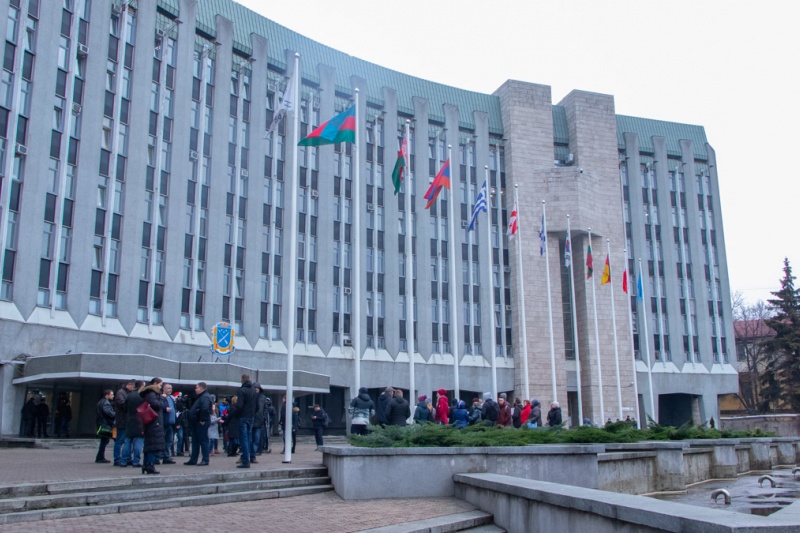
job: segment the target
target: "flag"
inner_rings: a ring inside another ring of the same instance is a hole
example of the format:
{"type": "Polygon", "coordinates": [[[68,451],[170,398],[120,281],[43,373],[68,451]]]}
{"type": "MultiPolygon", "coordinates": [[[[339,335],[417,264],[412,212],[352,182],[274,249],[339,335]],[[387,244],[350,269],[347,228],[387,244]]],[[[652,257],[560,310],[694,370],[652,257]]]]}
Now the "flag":
{"type": "Polygon", "coordinates": [[[294,96],[296,89],[296,84],[297,72],[294,72],[288,82],[285,90],[281,98],[281,102],[265,135],[264,138],[266,138],[277,129],[283,117],[290,111],[294,109],[294,96]]]}
{"type": "Polygon", "coordinates": [[[591,278],[593,274],[593,261],[591,245],[590,243],[588,246],[586,261],[587,271],[587,279],[591,278]]]}
{"type": "Polygon", "coordinates": [[[545,254],[545,250],[547,240],[546,235],[546,230],[545,217],[543,212],[542,218],[541,227],[539,234],[540,242],[540,256],[545,254]]]}
{"type": "Polygon", "coordinates": [[[468,231],[471,231],[475,229],[475,223],[480,212],[481,211],[487,212],[488,217],[487,206],[487,182],[485,181],[481,188],[476,199],[468,228],[468,231]]]}
{"type": "Polygon", "coordinates": [[[518,207],[516,199],[514,203],[513,209],[509,218],[508,229],[507,233],[510,240],[517,235],[518,227],[518,207]]]}
{"type": "Polygon", "coordinates": [[[397,159],[392,174],[392,179],[394,186],[394,195],[398,194],[403,178],[404,170],[407,166],[406,162],[408,151],[407,141],[404,135],[399,151],[397,159]]]}
{"type": "Polygon", "coordinates": [[[622,289],[625,294],[628,294],[628,281],[627,270],[626,268],[623,272],[622,281],[622,289]]]}
{"type": "Polygon", "coordinates": [[[431,205],[435,202],[441,189],[444,188],[450,189],[450,162],[448,158],[444,163],[425,194],[424,198],[428,200],[425,209],[429,209],[431,205]]]}
{"type": "Polygon", "coordinates": [[[307,136],[298,143],[298,146],[318,146],[345,142],[354,143],[356,123],[355,118],[355,106],[352,106],[316,128],[307,136]]]}
{"type": "Polygon", "coordinates": [[[568,233],[565,245],[565,250],[564,257],[565,267],[568,268],[571,266],[572,259],[571,244],[569,235],[568,233]]]}
{"type": "Polygon", "coordinates": [[[641,273],[641,269],[637,278],[637,300],[641,302],[642,300],[643,302],[643,285],[641,273]]]}
{"type": "Polygon", "coordinates": [[[601,286],[607,284],[611,282],[611,275],[609,258],[608,255],[603,269],[601,280],[601,286]]]}

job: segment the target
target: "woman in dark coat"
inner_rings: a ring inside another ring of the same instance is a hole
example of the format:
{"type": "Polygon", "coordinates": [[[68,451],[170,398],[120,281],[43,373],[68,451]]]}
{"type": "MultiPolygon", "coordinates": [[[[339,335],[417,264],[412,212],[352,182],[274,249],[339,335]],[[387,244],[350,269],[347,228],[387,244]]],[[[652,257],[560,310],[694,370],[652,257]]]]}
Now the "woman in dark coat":
{"type": "Polygon", "coordinates": [[[153,421],[148,424],[144,425],[144,448],[143,446],[144,457],[142,473],[149,474],[160,474],[154,469],[156,453],[163,451],[165,444],[165,435],[162,414],[161,392],[162,382],[161,378],[153,378],[150,383],[140,390],[139,394],[143,399],[158,415],[153,421]]]}
{"type": "Polygon", "coordinates": [[[232,457],[238,455],[240,433],[239,422],[241,411],[238,407],[238,396],[233,396],[232,398],[226,414],[221,419],[221,423],[227,428],[228,442],[228,451],[227,456],[232,457]]]}

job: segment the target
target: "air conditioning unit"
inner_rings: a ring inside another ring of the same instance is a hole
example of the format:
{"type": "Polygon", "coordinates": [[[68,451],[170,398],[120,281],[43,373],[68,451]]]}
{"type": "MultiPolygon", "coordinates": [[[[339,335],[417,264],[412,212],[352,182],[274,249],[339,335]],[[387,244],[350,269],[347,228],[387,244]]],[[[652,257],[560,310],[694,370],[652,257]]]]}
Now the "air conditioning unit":
{"type": "Polygon", "coordinates": [[[346,346],[352,346],[352,342],[350,338],[349,337],[345,337],[343,340],[343,345],[346,346]]]}
{"type": "Polygon", "coordinates": [[[275,92],[277,92],[277,86],[274,84],[271,83],[267,85],[267,87],[268,91],[275,92]]]}
{"type": "Polygon", "coordinates": [[[28,152],[28,150],[26,146],[20,143],[19,142],[16,146],[16,154],[22,156],[26,156],[28,152]]]}
{"type": "Polygon", "coordinates": [[[249,173],[248,169],[242,168],[240,171],[241,176],[245,178],[249,177],[249,173]]]}
{"type": "Polygon", "coordinates": [[[80,104],[73,102],[72,105],[72,110],[73,114],[77,115],[81,113],[82,109],[82,107],[80,104]]]}
{"type": "Polygon", "coordinates": [[[510,267],[508,266],[504,266],[504,272],[509,273],[510,271],[510,267]]]}
{"type": "Polygon", "coordinates": [[[506,311],[511,311],[511,305],[506,305],[505,308],[506,311]]]}
{"type": "Polygon", "coordinates": [[[368,203],[366,207],[367,211],[370,212],[374,211],[374,204],[370,203],[368,203]]]}
{"type": "Polygon", "coordinates": [[[468,227],[468,222],[466,221],[462,221],[461,224],[462,229],[467,229],[468,227]]]}
{"type": "Polygon", "coordinates": [[[89,54],[88,53],[89,50],[87,45],[78,43],[77,52],[80,57],[85,57],[89,54]]]}
{"type": "Polygon", "coordinates": [[[116,15],[120,15],[122,12],[122,7],[118,5],[112,5],[112,13],[116,15]]]}
{"type": "Polygon", "coordinates": [[[157,29],[156,32],[156,36],[160,38],[161,38],[165,37],[166,33],[165,30],[161,29],[157,29]]]}
{"type": "Polygon", "coordinates": [[[344,294],[346,295],[350,295],[352,291],[351,288],[347,287],[345,287],[344,290],[344,294]]]}
{"type": "Polygon", "coordinates": [[[318,198],[319,194],[318,190],[315,189],[311,189],[310,194],[312,198],[318,198]]]}
{"type": "Polygon", "coordinates": [[[190,151],[189,156],[191,161],[192,160],[195,161],[199,159],[199,155],[197,151],[191,150],[190,151]]]}

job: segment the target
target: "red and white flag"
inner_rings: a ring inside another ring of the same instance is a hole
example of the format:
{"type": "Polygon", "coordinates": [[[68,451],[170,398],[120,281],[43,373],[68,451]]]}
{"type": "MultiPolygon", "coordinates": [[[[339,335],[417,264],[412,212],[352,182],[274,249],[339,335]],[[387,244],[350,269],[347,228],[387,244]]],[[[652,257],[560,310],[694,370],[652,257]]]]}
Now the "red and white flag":
{"type": "Polygon", "coordinates": [[[518,211],[517,202],[515,200],[512,212],[509,218],[507,234],[509,237],[509,239],[513,239],[517,235],[518,229],[518,211]]]}

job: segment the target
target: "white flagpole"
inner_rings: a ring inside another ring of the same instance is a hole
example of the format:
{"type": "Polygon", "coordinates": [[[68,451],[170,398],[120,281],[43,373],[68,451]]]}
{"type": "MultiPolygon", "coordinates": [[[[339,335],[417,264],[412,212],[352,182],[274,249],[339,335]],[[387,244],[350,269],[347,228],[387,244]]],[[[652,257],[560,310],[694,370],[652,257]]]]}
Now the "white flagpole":
{"type": "Polygon", "coordinates": [[[489,288],[490,333],[488,336],[490,344],[491,356],[492,380],[492,394],[493,399],[497,400],[497,372],[496,349],[495,330],[494,309],[492,275],[492,264],[491,219],[489,205],[489,185],[488,181],[489,173],[489,168],[487,164],[485,167],[485,195],[487,222],[486,226],[487,244],[486,248],[487,252],[487,268],[489,275],[488,290],[489,288]]]}
{"type": "MultiPolygon", "coordinates": [[[[600,411],[600,420],[595,419],[594,422],[602,426],[605,422],[605,415],[603,393],[602,372],[600,348],[597,310],[596,299],[596,289],[595,276],[593,271],[591,278],[592,294],[594,319],[595,341],[597,368],[600,411]]],[[[588,238],[589,246],[591,246],[592,238],[591,228],[588,228],[588,238]]]]}
{"type": "Polygon", "coordinates": [[[582,390],[578,332],[577,323],[576,306],[574,280],[574,266],[573,247],[571,239],[570,220],[570,215],[567,215],[567,239],[570,245],[570,253],[569,276],[571,295],[570,293],[571,304],[575,359],[576,363],[577,394],[578,400],[578,410],[579,426],[583,425],[582,390]]]}
{"type": "MultiPolygon", "coordinates": [[[[408,152],[405,156],[405,176],[404,181],[405,205],[405,253],[406,261],[405,284],[406,312],[406,331],[407,347],[409,358],[410,385],[409,394],[409,402],[413,402],[416,398],[415,371],[415,356],[413,298],[413,270],[412,237],[412,192],[411,171],[409,163],[408,152]]],[[[406,150],[410,150],[410,120],[406,119],[404,137],[406,150]]]]}
{"type": "MultiPolygon", "coordinates": [[[[629,330],[631,354],[631,359],[633,372],[632,376],[634,391],[634,402],[636,417],[636,421],[638,428],[642,428],[642,421],[640,417],[641,413],[639,407],[638,383],[635,352],[633,338],[632,308],[631,305],[631,280],[629,275],[628,277],[628,292],[626,296],[629,326],[629,330]]],[[[628,259],[627,248],[625,248],[623,252],[624,256],[624,262],[626,274],[627,274],[628,264],[628,259]]]]}
{"type": "Polygon", "coordinates": [[[523,368],[524,376],[525,399],[531,400],[530,391],[528,357],[527,337],[526,330],[526,317],[525,302],[523,262],[521,236],[520,212],[518,201],[518,185],[515,183],[514,196],[514,205],[516,209],[516,236],[518,252],[519,299],[519,304],[520,322],[522,338],[523,368]]]}
{"type": "Polygon", "coordinates": [[[451,183],[448,198],[449,240],[449,249],[448,258],[450,275],[449,283],[450,303],[449,308],[451,331],[449,338],[451,339],[451,350],[454,360],[454,396],[456,399],[460,398],[459,361],[460,356],[459,351],[457,331],[458,331],[457,312],[457,307],[455,304],[457,300],[455,252],[455,193],[454,195],[455,181],[453,178],[452,146],[448,144],[448,159],[451,171],[451,183]]]}
{"type": "MultiPolygon", "coordinates": [[[[284,456],[283,463],[291,463],[292,453],[292,437],[294,350],[296,330],[296,295],[297,273],[297,237],[298,215],[298,154],[299,106],[295,105],[292,111],[293,115],[292,138],[291,144],[292,150],[292,181],[289,189],[288,210],[290,216],[288,233],[289,237],[288,266],[288,271],[286,303],[289,309],[287,316],[287,328],[284,334],[287,350],[287,374],[284,439],[284,456]]],[[[299,74],[299,53],[295,53],[294,71],[292,75],[299,74]]],[[[298,100],[300,83],[295,83],[294,87],[295,93],[293,97],[296,103],[298,100]]]]}
{"type": "Polygon", "coordinates": [[[614,290],[614,283],[611,266],[610,255],[610,242],[607,238],[607,256],[609,263],[609,281],[611,292],[611,307],[612,325],[614,344],[615,361],[616,381],[618,401],[618,416],[619,420],[623,420],[621,385],[619,363],[619,355],[615,313],[614,290]]]}
{"type": "Polygon", "coordinates": [[[361,352],[361,272],[360,266],[362,249],[361,245],[360,220],[362,205],[360,201],[361,192],[360,175],[360,139],[359,88],[354,88],[355,110],[355,136],[352,153],[354,173],[353,180],[353,211],[354,215],[352,232],[353,236],[353,255],[352,288],[351,292],[353,301],[350,325],[352,344],[354,352],[355,380],[354,394],[361,386],[361,370],[360,366],[361,352]]]}
{"type": "Polygon", "coordinates": [[[651,417],[655,420],[654,398],[652,380],[652,367],[649,346],[649,338],[647,324],[647,319],[646,300],[644,292],[644,283],[642,280],[642,261],[639,257],[639,272],[637,280],[637,299],[639,283],[641,283],[642,291],[642,296],[641,301],[642,307],[644,344],[645,348],[645,355],[647,359],[648,378],[649,390],[650,410],[651,417]]]}
{"type": "Polygon", "coordinates": [[[549,332],[551,372],[552,396],[551,401],[557,401],[557,385],[554,340],[552,304],[551,285],[549,266],[549,248],[547,239],[546,204],[545,200],[542,200],[542,231],[545,236],[544,250],[546,265],[546,279],[548,306],[549,332]]]}

